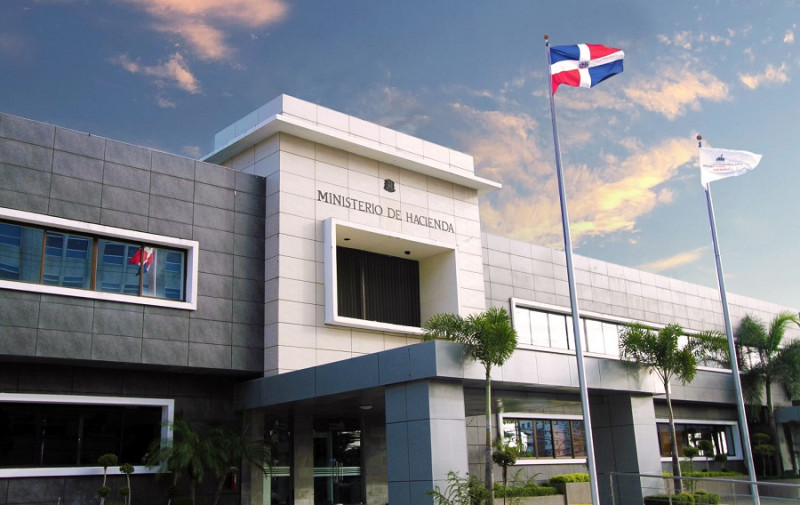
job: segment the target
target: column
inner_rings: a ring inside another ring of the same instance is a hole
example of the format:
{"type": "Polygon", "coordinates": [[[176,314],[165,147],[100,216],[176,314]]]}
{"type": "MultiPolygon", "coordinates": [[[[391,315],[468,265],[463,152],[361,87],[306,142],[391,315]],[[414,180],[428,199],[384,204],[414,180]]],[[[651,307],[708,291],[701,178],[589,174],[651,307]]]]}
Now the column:
{"type": "Polygon", "coordinates": [[[452,470],[465,478],[468,470],[465,408],[463,388],[461,383],[422,381],[388,387],[385,392],[387,448],[387,469],[389,489],[389,504],[394,505],[430,505],[434,500],[426,493],[436,486],[443,490],[447,485],[447,474],[452,470]]]}

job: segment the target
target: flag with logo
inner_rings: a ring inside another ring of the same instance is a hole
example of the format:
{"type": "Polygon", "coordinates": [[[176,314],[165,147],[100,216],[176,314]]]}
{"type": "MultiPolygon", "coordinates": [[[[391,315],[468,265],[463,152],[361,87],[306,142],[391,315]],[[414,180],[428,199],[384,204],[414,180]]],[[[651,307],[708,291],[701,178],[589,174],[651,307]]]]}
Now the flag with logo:
{"type": "Polygon", "coordinates": [[[623,71],[624,52],[619,49],[596,44],[574,44],[576,45],[556,46],[550,48],[550,55],[552,92],[554,95],[560,83],[576,87],[592,87],[610,77],[623,71]]]}
{"type": "Polygon", "coordinates": [[[701,183],[704,188],[711,182],[724,178],[741,175],[755,168],[760,162],[762,155],[746,151],[705,147],[700,147],[699,152],[701,183]]]}

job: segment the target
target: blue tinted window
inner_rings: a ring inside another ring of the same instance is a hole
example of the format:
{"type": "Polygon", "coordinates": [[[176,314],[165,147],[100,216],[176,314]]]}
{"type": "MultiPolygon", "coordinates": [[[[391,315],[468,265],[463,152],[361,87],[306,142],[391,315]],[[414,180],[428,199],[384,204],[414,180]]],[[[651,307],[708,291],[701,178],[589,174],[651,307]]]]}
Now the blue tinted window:
{"type": "Polygon", "coordinates": [[[159,248],[146,244],[78,235],[66,232],[26,226],[0,221],[0,279],[19,281],[140,296],[149,296],[177,300],[185,300],[185,281],[186,251],[159,248]]]}

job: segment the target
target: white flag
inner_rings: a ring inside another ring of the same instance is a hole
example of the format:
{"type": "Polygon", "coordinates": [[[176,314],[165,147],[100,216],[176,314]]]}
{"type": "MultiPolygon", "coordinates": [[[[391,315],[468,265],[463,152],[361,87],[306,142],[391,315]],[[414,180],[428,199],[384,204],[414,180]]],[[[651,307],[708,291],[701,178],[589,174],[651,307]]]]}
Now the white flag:
{"type": "Polygon", "coordinates": [[[762,157],[762,155],[746,151],[703,147],[699,147],[699,153],[701,180],[702,187],[706,188],[709,182],[733,176],[737,176],[753,169],[758,165],[762,157]]]}

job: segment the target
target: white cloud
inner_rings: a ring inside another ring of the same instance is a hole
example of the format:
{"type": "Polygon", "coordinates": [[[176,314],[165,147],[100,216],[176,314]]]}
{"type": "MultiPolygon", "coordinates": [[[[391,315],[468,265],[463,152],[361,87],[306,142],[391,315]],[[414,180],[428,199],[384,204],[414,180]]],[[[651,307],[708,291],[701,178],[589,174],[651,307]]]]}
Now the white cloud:
{"type": "Polygon", "coordinates": [[[281,21],[288,14],[289,6],[282,0],[121,0],[142,7],[155,21],[154,28],[158,31],[177,35],[197,55],[202,59],[220,61],[227,59],[233,54],[233,49],[226,40],[225,29],[233,27],[260,28],[281,21]]]}
{"type": "Polygon", "coordinates": [[[795,40],[794,37],[794,32],[791,30],[787,30],[784,37],[783,42],[787,44],[793,44],[795,40]]]}
{"type": "Polygon", "coordinates": [[[670,257],[638,265],[635,268],[654,273],[659,273],[667,271],[693,263],[702,258],[709,247],[702,247],[693,250],[680,253],[670,257]]]}
{"type": "Polygon", "coordinates": [[[156,84],[163,87],[168,84],[173,85],[192,94],[200,93],[200,86],[198,81],[192,73],[183,57],[180,53],[174,53],[166,62],[161,64],[152,66],[142,65],[137,61],[131,60],[128,55],[121,55],[114,59],[113,62],[132,74],[140,74],[154,77],[156,84]]]}
{"type": "MultiPolygon", "coordinates": [[[[492,232],[557,248],[562,242],[561,222],[557,186],[551,152],[545,150],[540,127],[536,120],[525,114],[513,114],[497,111],[482,111],[459,104],[453,106],[455,112],[476,128],[461,138],[466,150],[473,155],[480,176],[503,183],[503,188],[482,201],[481,212],[485,226],[492,232]]],[[[631,149],[623,156],[608,155],[597,159],[596,166],[574,165],[565,170],[572,234],[576,244],[585,237],[635,231],[637,220],[660,205],[667,205],[673,201],[673,193],[661,185],[678,176],[680,168],[695,161],[696,148],[691,140],[672,138],[653,146],[642,146],[630,139],[619,141],[631,149]]]]}
{"type": "Polygon", "coordinates": [[[740,81],[748,88],[752,90],[756,89],[761,86],[767,84],[784,84],[790,81],[787,71],[787,67],[786,63],[782,63],[779,68],[769,63],[763,73],[756,74],[739,74],[740,81]]]}
{"type": "Polygon", "coordinates": [[[689,67],[677,68],[662,67],[659,71],[659,75],[657,79],[641,77],[625,89],[625,95],[637,105],[653,112],[658,113],[671,120],[683,115],[688,110],[699,110],[702,99],[717,102],[730,98],[728,86],[722,81],[708,71],[689,67]]]}

